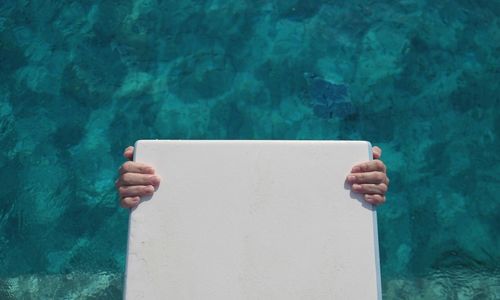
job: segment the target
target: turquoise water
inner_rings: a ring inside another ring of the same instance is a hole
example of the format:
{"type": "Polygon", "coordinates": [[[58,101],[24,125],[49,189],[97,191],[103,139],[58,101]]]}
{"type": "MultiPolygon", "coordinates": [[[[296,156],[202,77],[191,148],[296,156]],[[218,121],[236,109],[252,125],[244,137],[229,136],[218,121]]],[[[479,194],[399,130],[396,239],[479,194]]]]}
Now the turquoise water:
{"type": "Polygon", "coordinates": [[[0,2],[0,168],[0,299],[119,299],[122,294],[128,211],[118,207],[113,184],[124,148],[139,139],[364,139],[382,147],[392,183],[387,203],[378,210],[384,299],[500,299],[500,186],[498,176],[500,172],[500,0],[315,1],[311,0],[235,1],[164,1],[146,0],[124,1],[4,1],[0,2]],[[327,105],[319,105],[307,73],[349,90],[346,101],[352,104],[352,113],[338,114],[327,105]]]}

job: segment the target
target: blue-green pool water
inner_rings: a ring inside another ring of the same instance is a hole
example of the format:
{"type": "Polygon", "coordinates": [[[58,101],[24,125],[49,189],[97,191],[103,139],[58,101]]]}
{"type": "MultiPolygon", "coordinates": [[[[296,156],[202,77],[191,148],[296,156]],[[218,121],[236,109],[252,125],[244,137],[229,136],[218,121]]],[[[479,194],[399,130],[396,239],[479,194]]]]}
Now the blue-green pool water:
{"type": "Polygon", "coordinates": [[[152,0],[77,1],[5,0],[0,3],[0,299],[120,299],[122,294],[128,211],[121,209],[113,186],[124,148],[138,139],[365,139],[381,147],[391,182],[387,203],[378,209],[383,294],[385,299],[500,299],[500,137],[500,0],[415,0],[327,1],[305,0],[162,1],[152,0]],[[313,106],[310,83],[304,74],[313,74],[331,83],[347,85],[354,114],[319,113],[313,106]]]}

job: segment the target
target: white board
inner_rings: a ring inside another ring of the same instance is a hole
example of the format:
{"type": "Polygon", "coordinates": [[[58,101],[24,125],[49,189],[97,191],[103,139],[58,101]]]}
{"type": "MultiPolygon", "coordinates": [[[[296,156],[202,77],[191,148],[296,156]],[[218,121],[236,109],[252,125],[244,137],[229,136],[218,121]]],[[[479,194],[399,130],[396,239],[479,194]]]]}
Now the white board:
{"type": "Polygon", "coordinates": [[[130,218],[125,287],[125,298],[129,300],[143,299],[381,299],[376,213],[371,205],[362,200],[362,196],[352,192],[345,180],[353,165],[371,159],[371,146],[368,142],[356,141],[192,141],[167,140],[141,140],[136,143],[134,160],[152,165],[162,180],[159,188],[153,196],[142,200],[141,204],[131,212],[130,218]]]}

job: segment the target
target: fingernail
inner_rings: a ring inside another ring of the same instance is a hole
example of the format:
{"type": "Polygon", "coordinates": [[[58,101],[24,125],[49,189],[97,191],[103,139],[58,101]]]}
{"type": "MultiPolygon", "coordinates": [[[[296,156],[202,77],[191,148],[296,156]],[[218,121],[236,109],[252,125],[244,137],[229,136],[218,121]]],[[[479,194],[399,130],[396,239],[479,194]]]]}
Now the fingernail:
{"type": "Polygon", "coordinates": [[[349,182],[353,182],[356,178],[357,177],[353,175],[349,175],[347,178],[349,182]]]}
{"type": "Polygon", "coordinates": [[[361,185],[357,184],[354,184],[352,185],[353,189],[357,190],[361,189],[361,185]]]}
{"type": "Polygon", "coordinates": [[[358,166],[356,166],[352,168],[352,172],[358,172],[362,169],[358,166]]]}

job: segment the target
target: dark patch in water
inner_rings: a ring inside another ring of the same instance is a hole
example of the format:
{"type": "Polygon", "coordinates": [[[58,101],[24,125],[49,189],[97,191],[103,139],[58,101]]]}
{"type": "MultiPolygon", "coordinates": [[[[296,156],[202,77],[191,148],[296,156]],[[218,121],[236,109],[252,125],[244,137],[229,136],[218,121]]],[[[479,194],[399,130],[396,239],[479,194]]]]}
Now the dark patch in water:
{"type": "Polygon", "coordinates": [[[334,116],[343,118],[351,115],[355,112],[354,107],[350,99],[348,91],[348,86],[344,84],[339,84],[333,83],[310,73],[305,73],[304,75],[308,84],[308,94],[311,100],[310,104],[311,104],[315,115],[322,118],[331,118],[334,116]]]}
{"type": "Polygon", "coordinates": [[[303,20],[311,18],[317,14],[321,8],[322,4],[322,1],[301,0],[296,2],[293,4],[288,3],[290,2],[285,2],[287,7],[283,7],[281,13],[280,12],[281,17],[285,18],[292,21],[299,22],[303,21],[303,20]]]}

